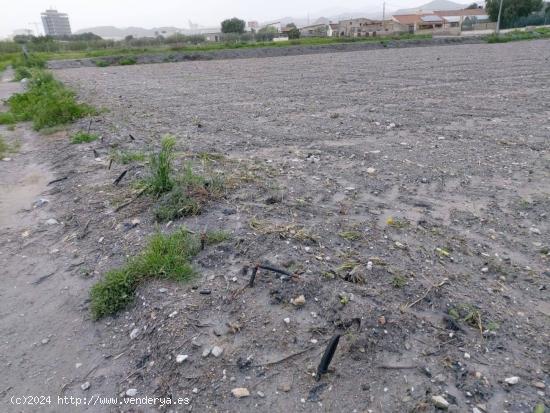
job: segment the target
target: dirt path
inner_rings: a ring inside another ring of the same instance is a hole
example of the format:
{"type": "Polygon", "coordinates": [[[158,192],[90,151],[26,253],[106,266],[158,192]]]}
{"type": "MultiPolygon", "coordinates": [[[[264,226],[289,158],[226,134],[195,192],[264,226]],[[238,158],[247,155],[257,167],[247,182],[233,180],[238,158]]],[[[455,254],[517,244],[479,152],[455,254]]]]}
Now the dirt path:
{"type": "MultiPolygon", "coordinates": [[[[0,329],[2,336],[0,343],[0,362],[2,373],[0,377],[0,412],[76,411],[76,406],[58,406],[58,395],[86,397],[92,394],[112,395],[113,383],[117,362],[105,357],[109,354],[101,348],[101,332],[88,318],[88,312],[83,310],[88,291],[89,282],[80,275],[83,252],[64,233],[64,218],[69,210],[66,200],[56,184],[47,185],[58,173],[51,163],[60,136],[41,136],[31,130],[28,125],[19,125],[12,131],[1,125],[0,133],[8,142],[19,145],[19,150],[0,162],[0,262],[2,269],[0,277],[0,329]],[[12,396],[51,396],[50,404],[43,398],[44,405],[12,405],[12,396]],[[85,391],[80,388],[87,381],[91,387],[85,391]]],[[[18,83],[8,83],[9,72],[0,84],[0,99],[22,89],[18,83]]],[[[97,406],[77,409],[92,411],[107,411],[97,406]]]]}

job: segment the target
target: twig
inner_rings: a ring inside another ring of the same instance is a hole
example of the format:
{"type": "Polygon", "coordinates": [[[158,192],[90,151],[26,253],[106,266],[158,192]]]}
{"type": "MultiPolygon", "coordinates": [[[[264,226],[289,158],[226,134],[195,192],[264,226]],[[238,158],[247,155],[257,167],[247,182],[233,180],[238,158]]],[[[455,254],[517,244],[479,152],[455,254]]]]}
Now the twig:
{"type": "Polygon", "coordinates": [[[122,172],[119,176],[113,183],[115,186],[119,184],[122,179],[124,178],[128,171],[129,170],[126,170],[122,172]]]}
{"type": "Polygon", "coordinates": [[[148,188],[144,188],[138,192],[135,197],[123,204],[122,204],[115,209],[114,211],[115,213],[118,212],[124,208],[137,200],[147,189],[148,188]]]}
{"type": "Polygon", "coordinates": [[[288,360],[300,355],[301,355],[311,350],[317,348],[314,346],[310,346],[305,349],[295,353],[293,353],[280,359],[270,362],[255,365],[252,367],[261,367],[270,366],[281,363],[288,360]]]}
{"type": "Polygon", "coordinates": [[[108,166],[108,170],[110,170],[112,166],[113,160],[113,158],[110,158],[109,164],[108,166]]]}
{"type": "Polygon", "coordinates": [[[415,369],[419,367],[420,366],[414,365],[405,365],[401,366],[397,365],[378,365],[377,368],[384,369],[415,369]]]}
{"type": "Polygon", "coordinates": [[[36,285],[40,284],[50,277],[54,275],[55,273],[56,272],[52,272],[39,278],[31,283],[31,284],[36,285]]]}
{"type": "Polygon", "coordinates": [[[88,135],[90,132],[92,122],[92,120],[90,117],[90,119],[87,131],[88,135]]]}
{"type": "Polygon", "coordinates": [[[48,182],[47,186],[48,186],[55,183],[63,181],[69,178],[67,177],[69,176],[67,176],[53,180],[49,182],[48,182]]]}
{"type": "Polygon", "coordinates": [[[82,231],[78,236],[78,239],[82,239],[86,237],[88,230],[88,228],[91,222],[91,219],[89,219],[85,225],[82,231]]]}
{"type": "Polygon", "coordinates": [[[429,293],[435,288],[439,288],[446,284],[449,281],[446,279],[436,285],[431,285],[421,297],[413,302],[405,305],[403,309],[404,310],[408,309],[415,305],[424,300],[429,293]]]}

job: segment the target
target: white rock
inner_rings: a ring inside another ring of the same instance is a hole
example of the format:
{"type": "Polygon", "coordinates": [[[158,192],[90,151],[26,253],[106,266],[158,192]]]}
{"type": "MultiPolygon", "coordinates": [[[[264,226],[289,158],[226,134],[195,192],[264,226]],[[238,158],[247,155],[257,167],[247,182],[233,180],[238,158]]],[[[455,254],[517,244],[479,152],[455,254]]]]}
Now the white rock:
{"type": "Polygon", "coordinates": [[[519,377],[515,376],[513,376],[511,377],[505,378],[505,382],[510,385],[514,385],[518,383],[519,381],[519,377]]]}
{"type": "Polygon", "coordinates": [[[134,328],[130,333],[130,339],[132,339],[132,340],[137,338],[140,332],[139,328],[134,328]]]}
{"type": "Polygon", "coordinates": [[[257,391],[257,393],[256,393],[260,398],[264,398],[265,396],[265,394],[261,391],[257,391]]]}
{"type": "Polygon", "coordinates": [[[130,389],[129,389],[125,392],[126,396],[132,397],[136,396],[138,392],[137,389],[133,388],[132,388],[130,389]]]}
{"type": "Polygon", "coordinates": [[[291,299],[291,304],[293,304],[295,306],[303,306],[306,302],[304,295],[301,295],[293,299],[291,299]]]}
{"type": "Polygon", "coordinates": [[[367,264],[367,270],[372,270],[373,266],[373,262],[372,261],[368,261],[367,264]]]}
{"type": "Polygon", "coordinates": [[[440,396],[432,396],[432,403],[437,407],[441,409],[445,409],[446,410],[449,406],[450,404],[444,397],[440,396]]]}
{"type": "Polygon", "coordinates": [[[195,387],[195,388],[192,389],[192,391],[194,394],[198,394],[199,390],[199,389],[195,387]]]}
{"type": "Polygon", "coordinates": [[[290,324],[290,318],[286,317],[288,318],[285,318],[283,319],[284,323],[289,324],[290,324]]]}
{"type": "Polygon", "coordinates": [[[246,388],[235,388],[230,392],[237,398],[241,398],[250,396],[250,393],[248,389],[246,388]]]}
{"type": "Polygon", "coordinates": [[[46,339],[42,339],[41,342],[43,344],[48,344],[49,342],[49,338],[44,338],[46,339]]]}
{"type": "Polygon", "coordinates": [[[178,313],[178,311],[173,311],[173,312],[169,314],[169,318],[174,318],[178,313]]]}
{"type": "Polygon", "coordinates": [[[211,354],[212,349],[209,347],[207,347],[203,350],[202,357],[206,357],[211,354]]]}
{"type": "Polygon", "coordinates": [[[376,169],[372,167],[368,167],[370,168],[367,168],[366,172],[369,174],[374,174],[376,171],[376,169]]]}
{"type": "Polygon", "coordinates": [[[164,288],[160,288],[158,291],[161,293],[165,293],[169,290],[165,288],[164,288]]]}
{"type": "Polygon", "coordinates": [[[466,359],[470,359],[471,358],[470,354],[466,352],[465,354],[464,352],[464,358],[466,359]]]}
{"type": "Polygon", "coordinates": [[[56,220],[57,219],[51,218],[46,221],[47,226],[48,225],[56,225],[60,223],[56,220]]]}
{"type": "Polygon", "coordinates": [[[81,386],[80,386],[83,391],[88,390],[90,387],[90,383],[88,382],[84,382],[86,383],[81,384],[81,386]]]}
{"type": "Polygon", "coordinates": [[[184,362],[184,361],[188,359],[189,356],[187,355],[177,355],[176,358],[176,363],[180,364],[184,362]]]}
{"type": "Polygon", "coordinates": [[[214,346],[211,352],[214,357],[218,357],[221,356],[224,350],[223,348],[218,346],[214,346]]]}

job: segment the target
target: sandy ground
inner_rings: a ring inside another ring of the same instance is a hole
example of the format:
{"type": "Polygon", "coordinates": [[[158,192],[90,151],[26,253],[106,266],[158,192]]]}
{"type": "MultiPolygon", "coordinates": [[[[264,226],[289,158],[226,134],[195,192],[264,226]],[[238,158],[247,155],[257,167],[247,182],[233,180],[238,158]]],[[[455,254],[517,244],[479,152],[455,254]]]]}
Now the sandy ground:
{"type": "MultiPolygon", "coordinates": [[[[80,99],[106,109],[89,127],[104,138],[92,144],[73,146],[51,137],[40,142],[41,156],[29,155],[29,164],[45,157],[49,174],[69,178],[59,183],[49,211],[62,225],[47,228],[60,251],[82,250],[76,261],[83,262],[71,307],[42,314],[62,321],[87,318],[86,286],[139,250],[154,230],[171,231],[183,223],[193,230],[220,229],[231,231],[231,239],[200,254],[194,262],[202,277],[187,285],[153,282],[139,289],[135,305],[115,318],[78,325],[96,329],[99,338],[89,350],[111,356],[101,361],[109,370],[90,373],[88,394],[117,395],[131,388],[140,396],[191,397],[191,406],[171,406],[172,411],[435,411],[444,398],[451,412],[530,412],[539,403],[547,405],[549,324],[548,281],[549,212],[548,141],[550,134],[550,40],[493,45],[471,45],[255,59],[60,70],[55,74],[78,92],[80,99]],[[144,163],[107,167],[110,152],[117,149],[153,150],[164,133],[178,137],[179,165],[189,160],[197,171],[214,170],[225,173],[228,184],[224,199],[211,203],[201,215],[158,227],[153,218],[154,199],[144,197],[117,212],[116,207],[135,194],[134,183],[148,172],[144,163]],[[327,341],[337,333],[342,336],[329,372],[318,383],[313,376],[327,341]],[[290,278],[260,270],[254,288],[246,288],[250,273],[242,268],[265,260],[296,275],[290,278]],[[247,387],[251,396],[237,399],[230,390],[247,387]],[[119,187],[111,183],[125,168],[130,170],[119,187]],[[214,345],[224,350],[220,356],[207,355],[214,345]],[[181,353],[190,356],[182,365],[174,361],[181,353]],[[301,294],[306,300],[302,306],[291,304],[301,294]],[[132,340],[128,334],[137,328],[140,334],[132,340]],[[139,218],[139,226],[126,225],[139,218]]],[[[20,389],[23,368],[13,365],[8,386],[20,389]]],[[[2,301],[1,313],[14,317],[15,302],[2,301]]],[[[32,273],[13,258],[6,265],[21,274],[32,273]]],[[[60,289],[53,277],[39,287],[60,289]]],[[[3,242],[21,234],[21,228],[2,236],[3,242]]],[[[42,348],[64,350],[53,340],[42,348]]],[[[2,351],[6,364],[19,359],[2,351]]],[[[55,366],[55,356],[44,354],[42,359],[55,366]]],[[[27,369],[39,370],[37,357],[27,369]]],[[[88,129],[88,120],[72,127],[88,129]]],[[[39,237],[35,225],[28,236],[39,237]]],[[[156,411],[150,405],[136,411],[156,411]]],[[[47,335],[43,329],[33,341],[47,335]]],[[[79,383],[70,388],[80,393],[79,383]]]]}

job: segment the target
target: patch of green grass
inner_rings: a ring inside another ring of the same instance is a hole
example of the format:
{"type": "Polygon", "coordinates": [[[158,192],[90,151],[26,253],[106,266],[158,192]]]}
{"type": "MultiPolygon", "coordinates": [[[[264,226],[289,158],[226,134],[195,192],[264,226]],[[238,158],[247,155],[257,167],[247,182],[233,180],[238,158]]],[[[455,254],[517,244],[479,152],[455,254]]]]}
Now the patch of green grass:
{"type": "Polygon", "coordinates": [[[121,65],[134,65],[138,62],[137,61],[134,57],[125,57],[121,59],[120,58],[119,63],[121,65]]]}
{"type": "Polygon", "coordinates": [[[504,43],[513,41],[517,41],[537,39],[550,38],[550,28],[540,27],[532,30],[520,31],[522,30],[516,30],[502,34],[497,35],[496,33],[489,35],[486,39],[488,43],[504,43]]]}
{"type": "Polygon", "coordinates": [[[16,121],[32,121],[34,130],[39,130],[44,128],[68,123],[88,115],[95,113],[95,110],[89,106],[84,104],[80,104],[76,101],[75,94],[58,81],[54,79],[50,73],[39,69],[33,69],[27,92],[15,94],[9,98],[7,102],[11,113],[14,117],[16,121]]]}
{"type": "Polygon", "coordinates": [[[98,139],[99,135],[95,134],[91,134],[80,131],[79,131],[71,137],[71,143],[74,144],[90,143],[98,139]]]}
{"type": "Polygon", "coordinates": [[[173,171],[172,163],[174,156],[174,149],[176,142],[175,137],[167,135],[163,138],[161,144],[161,148],[159,152],[151,155],[150,161],[151,175],[148,182],[151,190],[154,194],[159,195],[170,191],[174,186],[174,182],[172,177],[173,171]]]}
{"type": "Polygon", "coordinates": [[[175,220],[184,217],[184,216],[197,215],[201,212],[201,207],[198,202],[187,194],[186,188],[180,186],[176,186],[168,193],[163,196],[160,200],[154,211],[155,218],[157,222],[166,222],[175,220]]]}
{"type": "Polygon", "coordinates": [[[230,233],[226,231],[210,231],[205,234],[205,239],[206,245],[212,245],[220,243],[230,239],[230,233]]]}
{"type": "Polygon", "coordinates": [[[349,241],[354,241],[359,240],[362,238],[362,234],[360,232],[356,231],[346,231],[339,233],[339,236],[349,241]]]}
{"type": "Polygon", "coordinates": [[[9,112],[0,112],[0,125],[11,125],[15,124],[16,120],[13,114],[9,112]]]}
{"type": "Polygon", "coordinates": [[[140,151],[116,150],[111,153],[111,158],[116,162],[122,164],[129,164],[135,162],[143,162],[147,159],[147,155],[144,152],[140,151]]]}
{"type": "Polygon", "coordinates": [[[106,67],[110,66],[110,63],[108,61],[101,59],[99,60],[95,60],[93,61],[96,66],[99,67],[106,67]]]}
{"type": "Polygon", "coordinates": [[[2,136],[0,136],[0,159],[4,159],[3,158],[10,153],[16,152],[19,148],[20,147],[20,143],[8,144],[2,136]]]}
{"type": "Polygon", "coordinates": [[[28,79],[32,77],[31,69],[27,67],[22,66],[20,67],[15,68],[15,73],[14,80],[16,81],[20,81],[25,78],[28,79]]]}
{"type": "Polygon", "coordinates": [[[391,283],[394,288],[401,288],[405,286],[407,282],[406,278],[402,276],[396,275],[398,276],[394,276],[391,283]]]}
{"type": "Polygon", "coordinates": [[[125,307],[133,301],[136,289],[140,283],[148,279],[157,278],[178,281],[185,281],[190,279],[196,274],[189,261],[193,257],[200,251],[200,238],[189,233],[184,227],[180,230],[170,235],[156,234],[152,236],[147,246],[138,256],[131,258],[125,266],[109,271],[102,280],[93,286],[91,292],[91,310],[93,317],[97,319],[114,314],[125,307]]]}

